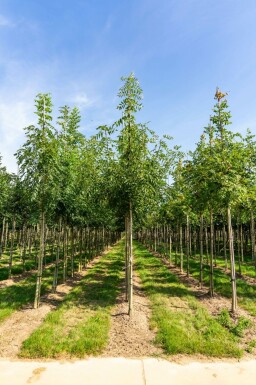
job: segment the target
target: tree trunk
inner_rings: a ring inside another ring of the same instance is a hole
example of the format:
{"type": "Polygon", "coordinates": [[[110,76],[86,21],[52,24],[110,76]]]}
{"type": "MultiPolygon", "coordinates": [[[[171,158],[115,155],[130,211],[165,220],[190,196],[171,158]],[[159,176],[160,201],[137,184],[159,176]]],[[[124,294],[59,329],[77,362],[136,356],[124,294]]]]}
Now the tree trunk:
{"type": "Polygon", "coordinates": [[[244,255],[243,240],[243,227],[241,223],[240,228],[240,236],[241,248],[240,246],[241,250],[241,261],[244,262],[244,255]]]}
{"type": "Polygon", "coordinates": [[[128,280],[129,270],[129,227],[129,220],[127,215],[125,218],[125,300],[128,301],[128,290],[129,284],[128,280]]]}
{"type": "Polygon", "coordinates": [[[211,208],[210,213],[210,285],[209,292],[211,297],[213,297],[214,293],[214,289],[213,272],[213,267],[214,249],[214,233],[213,216],[213,212],[211,208]]]}
{"type": "Polygon", "coordinates": [[[203,214],[200,214],[200,235],[199,233],[200,239],[200,283],[202,289],[203,281],[203,214]]]}
{"type": "Polygon", "coordinates": [[[34,308],[38,308],[39,307],[41,291],[42,279],[43,265],[43,261],[45,252],[44,247],[45,249],[45,213],[46,212],[42,211],[40,217],[40,249],[38,259],[38,268],[37,275],[36,288],[34,304],[34,308]]]}
{"type": "Polygon", "coordinates": [[[225,268],[226,272],[228,268],[227,251],[226,245],[227,241],[226,232],[226,227],[224,223],[223,226],[223,242],[224,256],[225,264],[225,268]]]}
{"type": "Polygon", "coordinates": [[[183,236],[182,225],[180,225],[180,240],[179,238],[180,242],[180,272],[183,273],[183,236]]]}
{"type": "Polygon", "coordinates": [[[187,272],[187,277],[189,277],[189,257],[191,248],[190,247],[190,228],[189,221],[189,217],[187,214],[186,219],[186,253],[187,265],[186,274],[187,272]]]}
{"type": "Polygon", "coordinates": [[[129,308],[128,313],[131,318],[133,311],[133,222],[132,209],[132,205],[130,202],[129,217],[129,264],[129,291],[128,295],[129,301],[129,308]]]}
{"type": "Polygon", "coordinates": [[[206,253],[206,260],[208,266],[209,263],[209,246],[208,237],[208,233],[207,224],[205,227],[205,237],[206,253]]]}
{"type": "Polygon", "coordinates": [[[67,251],[68,243],[68,239],[66,221],[64,221],[63,238],[63,281],[65,284],[67,277],[67,255],[68,249],[67,251]]]}
{"type": "Polygon", "coordinates": [[[5,217],[3,217],[2,228],[1,232],[0,245],[0,258],[2,257],[3,249],[4,240],[5,224],[5,217]]]}
{"type": "Polygon", "coordinates": [[[251,209],[251,248],[252,256],[252,260],[254,264],[255,270],[255,274],[256,272],[256,265],[255,248],[255,226],[254,215],[254,211],[255,210],[251,209]]]}
{"type": "Polygon", "coordinates": [[[27,227],[26,222],[23,227],[23,238],[22,242],[23,240],[22,249],[22,258],[23,270],[23,274],[25,271],[26,256],[27,244],[27,227]]]}
{"type": "Polygon", "coordinates": [[[15,219],[13,219],[12,226],[11,237],[10,248],[9,261],[8,276],[9,280],[12,276],[12,270],[13,256],[14,242],[15,232],[16,222],[15,224],[15,219]]]}
{"type": "Polygon", "coordinates": [[[59,263],[60,252],[61,236],[61,217],[59,218],[58,231],[57,245],[56,256],[55,265],[54,276],[52,290],[55,294],[57,286],[58,282],[59,263]]]}
{"type": "Polygon", "coordinates": [[[237,302],[236,283],[236,278],[235,263],[234,252],[233,233],[230,208],[229,206],[227,210],[228,230],[229,243],[230,259],[231,276],[232,294],[232,303],[231,310],[233,314],[236,310],[237,306],[237,302]]]}
{"type": "Polygon", "coordinates": [[[172,237],[171,228],[169,228],[169,261],[171,265],[172,263],[172,237]]]}

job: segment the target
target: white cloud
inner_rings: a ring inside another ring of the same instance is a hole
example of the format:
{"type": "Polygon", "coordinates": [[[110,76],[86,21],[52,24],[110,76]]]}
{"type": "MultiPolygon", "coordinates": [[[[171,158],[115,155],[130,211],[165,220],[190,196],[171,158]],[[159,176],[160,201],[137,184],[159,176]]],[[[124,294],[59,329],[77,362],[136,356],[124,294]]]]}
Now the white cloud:
{"type": "Polygon", "coordinates": [[[74,104],[81,109],[89,107],[95,104],[95,100],[88,97],[86,93],[79,93],[75,95],[70,97],[70,102],[74,104]]]}
{"type": "Polygon", "coordinates": [[[3,158],[3,165],[5,165],[10,172],[17,172],[17,168],[16,161],[14,154],[24,141],[24,132],[23,128],[29,125],[34,122],[33,109],[33,104],[30,99],[25,100],[21,96],[20,98],[12,101],[2,102],[0,104],[0,153],[3,158]]]}
{"type": "Polygon", "coordinates": [[[15,25],[12,21],[8,19],[4,16],[0,14],[0,28],[3,27],[14,27],[15,25]]]}

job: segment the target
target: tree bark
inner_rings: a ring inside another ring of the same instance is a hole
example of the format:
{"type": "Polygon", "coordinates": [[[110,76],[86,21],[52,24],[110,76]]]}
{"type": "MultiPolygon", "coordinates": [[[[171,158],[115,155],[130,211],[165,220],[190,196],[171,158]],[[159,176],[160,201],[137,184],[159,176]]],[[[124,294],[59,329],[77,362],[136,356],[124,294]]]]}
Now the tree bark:
{"type": "Polygon", "coordinates": [[[213,297],[214,293],[214,289],[213,272],[213,267],[214,249],[214,231],[213,216],[213,212],[211,208],[210,213],[210,285],[209,292],[211,297],[213,297]]]}
{"type": "Polygon", "coordinates": [[[129,301],[129,308],[128,313],[131,318],[133,311],[133,222],[132,209],[132,205],[130,202],[129,217],[129,264],[129,291],[128,295],[129,301]]]}
{"type": "Polygon", "coordinates": [[[202,289],[203,281],[203,214],[200,214],[200,234],[199,232],[200,240],[200,283],[202,289]]]}
{"type": "Polygon", "coordinates": [[[37,275],[36,288],[34,304],[34,308],[38,308],[40,303],[41,289],[42,282],[43,262],[45,252],[44,247],[45,249],[45,213],[43,210],[40,214],[40,248],[38,260],[38,266],[37,275]]]}
{"type": "Polygon", "coordinates": [[[236,283],[236,276],[235,265],[234,250],[233,233],[231,215],[231,211],[229,206],[227,210],[228,230],[229,243],[230,259],[231,276],[232,294],[232,301],[231,310],[233,314],[236,310],[237,306],[237,302],[236,283]]]}

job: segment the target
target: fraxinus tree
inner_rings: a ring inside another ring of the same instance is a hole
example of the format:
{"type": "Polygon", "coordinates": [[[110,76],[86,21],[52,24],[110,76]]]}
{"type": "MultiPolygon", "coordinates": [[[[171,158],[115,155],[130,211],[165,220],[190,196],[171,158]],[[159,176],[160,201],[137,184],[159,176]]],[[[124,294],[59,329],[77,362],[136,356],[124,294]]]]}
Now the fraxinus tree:
{"type": "Polygon", "coordinates": [[[36,109],[35,113],[38,119],[37,125],[32,125],[25,128],[27,140],[23,146],[18,151],[16,155],[18,161],[20,176],[26,183],[29,189],[32,199],[36,203],[40,226],[40,250],[38,260],[38,264],[36,288],[34,307],[39,307],[42,280],[43,266],[43,261],[45,249],[45,240],[46,216],[49,209],[55,205],[54,197],[56,193],[56,183],[58,178],[57,165],[57,145],[55,134],[55,130],[52,124],[52,102],[49,94],[38,94],[35,100],[36,109]]]}
{"type": "MultiPolygon", "coordinates": [[[[142,109],[142,90],[136,77],[132,73],[127,77],[122,77],[123,85],[119,90],[118,97],[122,100],[116,108],[122,112],[122,116],[108,131],[106,127],[101,127],[101,136],[103,137],[105,133],[112,133],[117,131],[117,139],[114,139],[114,160],[109,163],[114,176],[112,194],[119,208],[119,214],[125,218],[127,239],[127,245],[126,249],[127,253],[126,264],[129,308],[128,313],[132,316],[133,306],[133,246],[132,242],[133,236],[133,220],[135,215],[138,220],[148,210],[157,204],[158,197],[160,198],[172,160],[173,152],[169,150],[164,140],[159,140],[157,136],[144,124],[137,123],[136,118],[136,113],[142,109]]],[[[110,144],[105,140],[108,146],[110,144]]]]}

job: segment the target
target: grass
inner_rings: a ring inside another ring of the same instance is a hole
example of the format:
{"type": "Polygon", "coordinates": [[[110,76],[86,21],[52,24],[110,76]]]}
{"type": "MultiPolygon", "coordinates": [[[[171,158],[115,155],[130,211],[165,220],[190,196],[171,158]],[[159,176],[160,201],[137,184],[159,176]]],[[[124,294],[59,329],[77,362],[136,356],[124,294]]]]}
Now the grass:
{"type": "MultiPolygon", "coordinates": [[[[5,319],[11,315],[14,311],[19,309],[23,306],[29,303],[33,302],[35,294],[36,278],[36,274],[34,274],[29,277],[25,279],[14,285],[1,288],[0,293],[0,324],[5,319]]],[[[48,288],[50,289],[52,282],[52,273],[53,269],[46,269],[44,272],[44,276],[42,282],[42,288],[41,293],[44,294],[48,288]]]]}
{"type": "MultiPolygon", "coordinates": [[[[242,279],[237,276],[236,282],[237,288],[238,304],[243,308],[249,312],[252,316],[256,316],[256,300],[255,302],[256,294],[256,286],[251,285],[242,279]]],[[[232,294],[230,279],[230,275],[228,275],[224,270],[214,267],[214,288],[215,292],[220,294],[228,298],[231,298],[232,294]]],[[[190,273],[194,278],[199,279],[199,261],[195,259],[190,259],[189,263],[190,267],[190,273]]],[[[203,270],[203,281],[206,286],[209,286],[209,266],[204,265],[203,270]]],[[[184,271],[186,271],[186,261],[184,261],[184,271]]]]}
{"type": "MultiPolygon", "coordinates": [[[[12,273],[12,277],[16,277],[15,276],[23,273],[23,262],[18,250],[16,249],[14,252],[13,257],[11,273],[12,273]]],[[[9,255],[5,252],[0,260],[0,281],[8,279],[9,267],[9,255]]],[[[33,269],[37,269],[37,262],[35,259],[35,252],[33,252],[30,257],[27,256],[25,260],[24,267],[24,271],[27,272],[33,269]]],[[[45,261],[47,264],[53,262],[53,260],[52,256],[48,254],[49,255],[46,255],[45,261]]]]}
{"type": "Polygon", "coordinates": [[[229,309],[224,308],[221,312],[218,317],[219,322],[225,327],[229,329],[231,333],[232,333],[237,336],[242,337],[243,337],[244,333],[245,330],[252,325],[252,322],[248,319],[243,316],[239,317],[237,323],[235,323],[232,319],[228,310],[229,309]]]}
{"type": "MultiPolygon", "coordinates": [[[[241,278],[237,275],[236,284],[237,288],[238,304],[244,309],[252,316],[256,316],[256,285],[252,285],[241,278]]],[[[217,264],[223,268],[214,267],[214,291],[219,294],[227,298],[232,298],[232,292],[230,280],[230,274],[226,273],[223,269],[225,262],[222,258],[217,258],[217,264]]],[[[198,256],[189,259],[189,267],[190,275],[199,280],[200,271],[200,267],[199,256],[198,256]]],[[[243,274],[251,277],[255,276],[255,269],[251,261],[251,257],[246,256],[244,264],[242,267],[242,272],[243,274]]],[[[210,275],[209,272],[209,265],[205,265],[205,257],[204,255],[203,276],[203,283],[207,286],[209,286],[210,275]]],[[[187,264],[186,256],[184,254],[184,267],[183,265],[184,272],[186,272],[187,264]]],[[[172,261],[176,260],[175,259],[175,254],[172,254],[172,261]]],[[[238,263],[236,260],[236,270],[238,273],[238,263]]],[[[159,251],[163,251],[163,247],[159,247],[159,251]]],[[[179,253],[177,257],[179,264],[179,253]]]]}
{"type": "Polygon", "coordinates": [[[66,297],[58,309],[48,314],[41,326],[35,331],[31,335],[23,344],[20,353],[20,357],[38,358],[77,357],[81,358],[87,355],[99,355],[107,344],[110,325],[110,309],[115,303],[116,298],[119,291],[122,273],[123,261],[123,243],[119,243],[108,254],[104,255],[96,265],[90,269],[86,275],[81,281],[66,297]]]}
{"type": "Polygon", "coordinates": [[[179,282],[177,277],[170,272],[167,267],[163,265],[159,259],[151,254],[141,245],[135,243],[136,268],[142,281],[143,287],[150,298],[152,305],[152,327],[157,328],[156,342],[161,345],[167,354],[200,354],[217,357],[241,357],[242,351],[238,346],[238,342],[239,338],[232,333],[226,328],[216,319],[210,316],[206,309],[200,305],[192,293],[188,288],[179,282]]]}

